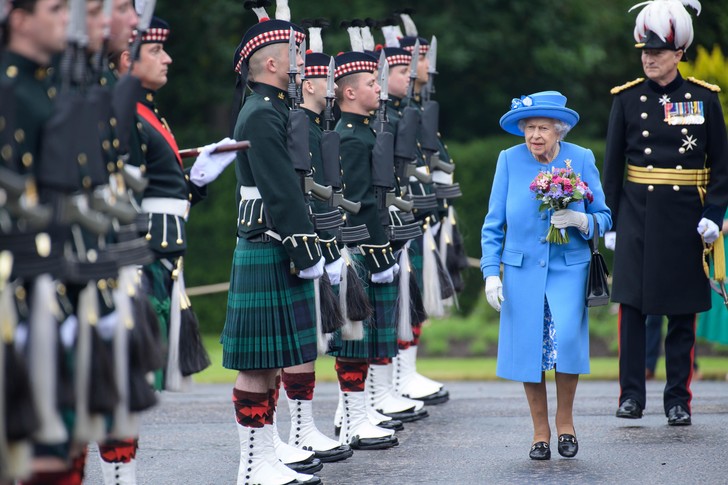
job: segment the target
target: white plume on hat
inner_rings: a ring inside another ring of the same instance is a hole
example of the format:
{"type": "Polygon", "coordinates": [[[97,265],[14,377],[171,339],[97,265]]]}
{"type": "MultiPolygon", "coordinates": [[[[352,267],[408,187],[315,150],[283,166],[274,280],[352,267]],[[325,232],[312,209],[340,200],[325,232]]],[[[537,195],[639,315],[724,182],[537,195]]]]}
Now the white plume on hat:
{"type": "Polygon", "coordinates": [[[385,47],[400,47],[400,43],[399,38],[402,36],[398,36],[395,26],[384,26],[383,25],[381,29],[385,40],[385,47]]]}
{"type": "Polygon", "coordinates": [[[323,53],[322,28],[320,27],[312,27],[314,26],[308,28],[309,34],[309,48],[312,52],[317,53],[323,53]]]}
{"type": "Polygon", "coordinates": [[[405,13],[401,13],[400,16],[402,20],[405,30],[406,35],[412,37],[418,37],[418,31],[415,24],[410,15],[405,13]]]}
{"type": "Polygon", "coordinates": [[[291,15],[290,9],[288,4],[288,0],[276,0],[276,5],[275,18],[278,20],[290,21],[291,15]]]}
{"type": "Polygon", "coordinates": [[[144,10],[145,5],[147,0],[137,0],[134,2],[135,4],[136,11],[139,16],[141,16],[144,10]]]}
{"type": "Polygon", "coordinates": [[[685,6],[693,8],[699,16],[701,9],[700,0],[652,0],[639,3],[628,9],[631,11],[639,7],[644,6],[638,15],[635,22],[634,37],[638,43],[646,36],[648,31],[654,32],[661,40],[666,41],[674,35],[673,43],[677,49],[687,49],[692,43],[694,36],[692,19],[685,6]]]}
{"type": "Polygon", "coordinates": [[[360,28],[362,38],[363,48],[366,51],[375,51],[375,40],[372,34],[369,25],[360,28]]]}
{"type": "Polygon", "coordinates": [[[364,52],[363,41],[360,27],[350,26],[346,28],[349,35],[351,46],[352,51],[359,52],[364,52]]]}

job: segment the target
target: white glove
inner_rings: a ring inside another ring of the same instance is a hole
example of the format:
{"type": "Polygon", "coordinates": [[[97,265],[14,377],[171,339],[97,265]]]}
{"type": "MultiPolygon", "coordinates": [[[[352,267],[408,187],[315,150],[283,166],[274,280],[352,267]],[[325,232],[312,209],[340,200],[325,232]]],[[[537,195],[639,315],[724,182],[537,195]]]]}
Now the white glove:
{"type": "Polygon", "coordinates": [[[372,283],[377,283],[381,284],[388,283],[392,283],[394,279],[396,273],[399,269],[399,267],[396,263],[395,265],[383,271],[375,273],[372,273],[370,278],[372,283]]]}
{"type": "Polygon", "coordinates": [[[344,264],[343,258],[339,258],[331,263],[325,265],[325,269],[329,279],[331,285],[336,285],[340,284],[342,268],[343,262],[344,264]]]}
{"type": "Polygon", "coordinates": [[[703,237],[704,242],[709,244],[714,242],[718,238],[720,234],[720,228],[713,221],[706,218],[702,218],[699,223],[697,229],[698,233],[703,237]]]}
{"type": "Polygon", "coordinates": [[[604,236],[604,243],[606,248],[610,250],[614,251],[616,247],[616,232],[614,231],[607,231],[604,236]]]}
{"type": "Polygon", "coordinates": [[[324,271],[325,260],[322,256],[319,261],[313,266],[305,269],[300,270],[297,276],[303,279],[316,279],[322,276],[324,271]]]}
{"type": "Polygon", "coordinates": [[[588,233],[588,218],[586,214],[581,212],[575,211],[568,209],[556,210],[550,219],[555,228],[562,229],[569,227],[576,227],[583,233],[588,233]]]}
{"type": "Polygon", "coordinates": [[[501,304],[504,300],[502,288],[502,282],[498,276],[488,276],[485,281],[485,292],[488,303],[497,311],[500,312],[501,308],[501,304]]]}
{"type": "Polygon", "coordinates": [[[190,181],[194,184],[199,187],[205,186],[215,180],[222,172],[236,157],[236,152],[228,152],[213,154],[211,153],[218,147],[234,143],[236,141],[226,137],[219,142],[208,145],[202,148],[199,155],[191,168],[190,177],[190,181]]]}

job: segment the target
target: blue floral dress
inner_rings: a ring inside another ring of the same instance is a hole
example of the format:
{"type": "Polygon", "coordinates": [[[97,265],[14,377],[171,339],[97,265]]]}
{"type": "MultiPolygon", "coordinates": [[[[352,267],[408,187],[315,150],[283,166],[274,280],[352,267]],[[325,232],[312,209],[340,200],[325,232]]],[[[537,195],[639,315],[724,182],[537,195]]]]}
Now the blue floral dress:
{"type": "Polygon", "coordinates": [[[556,367],[557,355],[557,346],[555,325],[553,321],[548,302],[545,296],[544,301],[544,314],[543,337],[542,360],[542,370],[545,371],[551,370],[556,367]]]}

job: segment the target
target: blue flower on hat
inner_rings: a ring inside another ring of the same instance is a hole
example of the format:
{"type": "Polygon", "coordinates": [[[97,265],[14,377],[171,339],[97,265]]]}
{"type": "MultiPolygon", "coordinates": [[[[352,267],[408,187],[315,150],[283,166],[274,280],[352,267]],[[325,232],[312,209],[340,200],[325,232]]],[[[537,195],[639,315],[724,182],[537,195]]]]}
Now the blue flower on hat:
{"type": "Polygon", "coordinates": [[[528,96],[522,95],[521,98],[513,98],[511,102],[511,110],[518,109],[524,107],[529,107],[533,105],[533,100],[528,96]]]}
{"type": "Polygon", "coordinates": [[[523,119],[537,117],[550,118],[560,120],[573,127],[579,120],[579,115],[573,110],[566,107],[567,98],[557,91],[544,91],[528,95],[524,95],[519,98],[513,98],[511,102],[510,110],[503,115],[500,120],[500,126],[507,132],[519,136],[525,135],[518,126],[518,122],[523,119]]]}

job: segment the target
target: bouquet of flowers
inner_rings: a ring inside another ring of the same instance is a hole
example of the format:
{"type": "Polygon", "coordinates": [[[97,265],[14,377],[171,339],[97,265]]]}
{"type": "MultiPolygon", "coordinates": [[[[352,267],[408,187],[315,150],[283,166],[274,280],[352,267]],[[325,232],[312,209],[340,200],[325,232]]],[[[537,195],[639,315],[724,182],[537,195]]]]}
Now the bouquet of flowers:
{"type": "MultiPolygon", "coordinates": [[[[570,160],[565,160],[566,168],[558,168],[554,167],[549,171],[541,171],[530,184],[530,189],[534,194],[535,199],[542,202],[538,211],[566,209],[571,202],[587,199],[589,203],[593,201],[593,195],[586,182],[582,181],[579,175],[572,170],[570,160]]],[[[564,244],[569,242],[568,234],[565,229],[556,229],[552,223],[546,237],[548,242],[559,244],[564,244]]]]}

